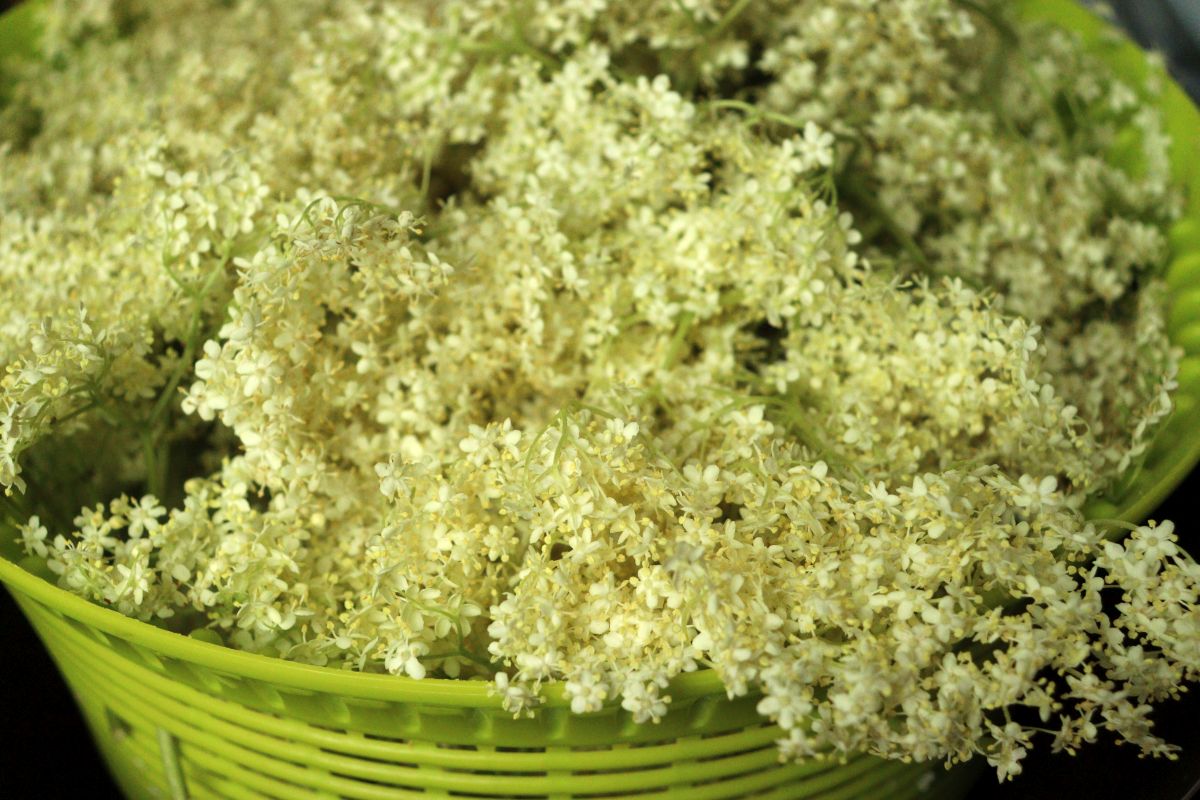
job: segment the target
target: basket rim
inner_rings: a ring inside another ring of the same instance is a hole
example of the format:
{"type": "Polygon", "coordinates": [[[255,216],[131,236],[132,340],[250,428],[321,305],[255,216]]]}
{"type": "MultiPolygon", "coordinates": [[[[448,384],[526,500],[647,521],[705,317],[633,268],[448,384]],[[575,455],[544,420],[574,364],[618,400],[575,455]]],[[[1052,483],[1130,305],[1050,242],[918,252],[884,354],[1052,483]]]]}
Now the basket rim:
{"type": "MultiPolygon", "coordinates": [[[[361,699],[500,711],[502,704],[490,681],[399,676],[312,665],[244,651],[190,637],[143,622],[87,600],[53,584],[27,558],[18,564],[3,554],[12,547],[0,541],[0,580],[13,592],[29,597],[57,614],[159,653],[225,674],[264,681],[280,686],[361,699]]],[[[1014,5],[1023,18],[1068,29],[1082,38],[1087,49],[1127,79],[1155,74],[1164,80],[1161,95],[1152,99],[1163,113],[1172,137],[1171,166],[1173,179],[1187,192],[1186,211],[1171,232],[1174,245],[1168,262],[1179,263],[1180,257],[1200,257],[1200,143],[1200,111],[1160,65],[1154,64],[1123,33],[1091,11],[1069,0],[1015,0],[1014,5]]],[[[1098,497],[1087,504],[1088,515],[1094,518],[1116,518],[1137,522],[1148,516],[1200,461],[1200,401],[1189,410],[1181,409],[1162,425],[1152,447],[1165,460],[1141,473],[1130,488],[1135,497],[1098,497]],[[1169,427],[1192,432],[1191,437],[1174,439],[1171,447],[1164,447],[1162,432],[1169,427]]],[[[677,701],[727,693],[723,683],[714,669],[703,668],[674,677],[667,691],[677,701]]],[[[27,0],[0,17],[0,32],[10,23],[25,26],[27,38],[36,35],[30,23],[32,8],[44,0],[27,0]]],[[[562,681],[544,683],[541,688],[542,708],[569,706],[562,681]]],[[[1186,386],[1182,380],[1174,400],[1186,396],[1200,400],[1200,356],[1195,356],[1197,379],[1186,386]]],[[[1199,269],[1190,281],[1200,286],[1199,269]]],[[[1171,339],[1176,341],[1178,330],[1172,329],[1171,339]]]]}

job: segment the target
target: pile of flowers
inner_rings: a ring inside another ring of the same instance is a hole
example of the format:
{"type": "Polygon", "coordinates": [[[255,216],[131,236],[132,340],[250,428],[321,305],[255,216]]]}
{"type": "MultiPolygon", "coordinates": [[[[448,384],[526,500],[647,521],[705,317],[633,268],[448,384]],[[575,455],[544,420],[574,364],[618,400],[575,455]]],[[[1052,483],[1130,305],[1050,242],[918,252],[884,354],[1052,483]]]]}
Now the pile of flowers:
{"type": "Polygon", "coordinates": [[[1170,406],[1176,357],[1165,334],[1164,229],[1181,207],[1169,180],[1161,122],[1141,100],[1157,88],[1120,82],[1064,32],[1014,24],[999,3],[965,0],[230,0],[60,0],[45,11],[43,59],[23,70],[0,121],[0,509],[29,555],[43,558],[64,587],[131,616],[182,631],[208,629],[235,648],[344,669],[490,680],[514,714],[533,710],[546,682],[562,681],[575,713],[617,702],[643,723],[667,713],[673,676],[713,668],[731,695],[758,694],[789,758],[858,752],[955,763],[983,753],[1003,777],[1014,774],[1036,734],[1069,751],[1109,731],[1154,755],[1173,751],[1151,732],[1149,709],[1200,675],[1200,572],[1167,523],[1134,527],[1116,544],[1113,521],[1086,521],[1082,507],[1135,468],[1170,406]]]}

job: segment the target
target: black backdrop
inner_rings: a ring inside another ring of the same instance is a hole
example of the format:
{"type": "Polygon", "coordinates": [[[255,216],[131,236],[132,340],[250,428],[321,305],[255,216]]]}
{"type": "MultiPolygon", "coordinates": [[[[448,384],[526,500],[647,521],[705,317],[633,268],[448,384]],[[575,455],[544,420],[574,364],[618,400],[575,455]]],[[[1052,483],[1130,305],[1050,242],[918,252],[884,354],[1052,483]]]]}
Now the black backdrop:
{"type": "MultiPolygon", "coordinates": [[[[93,744],[67,688],[47,654],[8,594],[0,591],[0,797],[4,800],[53,800],[78,797],[99,800],[119,797],[93,744]]],[[[1194,690],[1180,701],[1162,706],[1156,716],[1158,730],[1166,739],[1184,748],[1178,761],[1139,759],[1133,750],[1108,743],[1097,745],[1074,757],[1037,752],[1026,760],[1024,774],[1002,787],[986,772],[970,796],[976,800],[1058,800],[1062,798],[1181,800],[1191,797],[1200,785],[1200,692],[1194,690]]],[[[1200,473],[1193,474],[1159,510],[1157,518],[1185,520],[1193,498],[1200,494],[1200,473]]],[[[1199,534],[1182,525],[1178,526],[1185,544],[1199,534]]],[[[14,4],[13,0],[0,0],[0,11],[14,4]]],[[[1192,553],[1200,556],[1200,547],[1191,546],[1192,553]]]]}

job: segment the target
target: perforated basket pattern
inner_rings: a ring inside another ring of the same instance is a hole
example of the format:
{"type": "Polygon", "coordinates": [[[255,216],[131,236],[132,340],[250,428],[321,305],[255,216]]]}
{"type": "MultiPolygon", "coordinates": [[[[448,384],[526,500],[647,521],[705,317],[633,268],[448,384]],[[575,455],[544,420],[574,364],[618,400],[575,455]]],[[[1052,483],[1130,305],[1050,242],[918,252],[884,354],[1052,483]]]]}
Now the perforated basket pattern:
{"type": "MultiPolygon", "coordinates": [[[[677,798],[684,800],[727,798],[926,798],[948,800],[964,796],[977,770],[888,762],[861,755],[843,762],[780,763],[774,745],[781,732],[755,713],[756,697],[728,699],[715,675],[706,671],[685,675],[671,684],[671,711],[659,725],[636,725],[619,706],[586,716],[570,714],[560,686],[548,687],[545,706],[531,718],[513,720],[481,682],[407,679],[313,667],[244,653],[164,631],[85,601],[54,586],[33,562],[18,564],[14,542],[0,540],[0,580],[8,585],[62,670],[117,781],[130,798],[352,798],[375,799],[461,797],[488,798],[677,798]]],[[[1169,333],[1184,352],[1175,411],[1140,464],[1110,494],[1088,507],[1093,516],[1139,519],[1148,514],[1200,459],[1200,114],[1175,85],[1167,82],[1161,96],[1147,99],[1162,108],[1173,141],[1172,164],[1175,180],[1188,191],[1187,214],[1171,231],[1172,257],[1166,277],[1173,291],[1169,333]]],[[[1139,50],[1070,0],[1022,0],[1024,14],[1076,30],[1104,60],[1135,81],[1154,69],[1139,50]]],[[[31,38],[27,12],[0,18],[0,58],[31,38]]]]}
{"type": "Polygon", "coordinates": [[[704,694],[682,700],[660,725],[636,725],[619,709],[581,718],[559,705],[530,720],[515,721],[491,708],[387,700],[285,685],[176,658],[58,612],[21,595],[19,601],[64,673],[116,778],[131,798],[169,797],[173,781],[190,797],[354,798],[469,797],[506,798],[762,798],[954,797],[967,777],[929,766],[886,762],[868,757],[794,764],[780,763],[775,745],[779,730],[756,716],[753,699],[727,700],[724,695],[704,694]]]}

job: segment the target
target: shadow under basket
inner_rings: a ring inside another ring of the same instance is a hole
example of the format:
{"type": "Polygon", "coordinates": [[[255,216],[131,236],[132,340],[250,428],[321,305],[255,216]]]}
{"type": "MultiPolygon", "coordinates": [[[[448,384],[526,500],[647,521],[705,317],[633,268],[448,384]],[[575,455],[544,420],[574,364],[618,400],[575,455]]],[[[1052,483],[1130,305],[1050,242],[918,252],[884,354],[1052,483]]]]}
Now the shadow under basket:
{"type": "MultiPolygon", "coordinates": [[[[138,622],[57,588],[37,564],[21,559],[11,536],[0,542],[0,574],[60,667],[116,780],[129,798],[359,798],[366,800],[405,798],[678,798],[682,800],[757,798],[845,800],[868,798],[953,800],[965,796],[981,767],[973,764],[947,771],[939,764],[908,764],[863,756],[840,760],[781,763],[775,745],[781,731],[756,714],[757,697],[728,700],[718,679],[709,670],[685,675],[672,682],[670,712],[659,724],[637,725],[619,706],[588,715],[571,715],[560,685],[547,687],[545,704],[532,718],[512,719],[482,681],[416,680],[302,665],[242,652],[138,622]]],[[[1167,276],[1172,289],[1171,337],[1184,351],[1175,410],[1144,459],[1109,496],[1092,504],[1092,515],[1137,520],[1145,517],[1194,466],[1200,451],[1200,113],[1165,75],[1163,92],[1144,100],[1161,109],[1174,142],[1171,155],[1175,181],[1188,193],[1187,213],[1170,233],[1173,253],[1167,276]]],[[[1142,52],[1070,0],[1021,1],[1024,14],[1077,31],[1095,53],[1136,84],[1154,69],[1142,52]]],[[[35,39],[27,6],[0,18],[0,51],[35,39]]]]}

